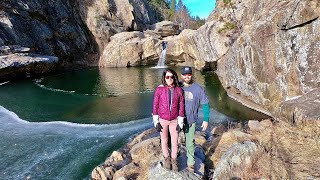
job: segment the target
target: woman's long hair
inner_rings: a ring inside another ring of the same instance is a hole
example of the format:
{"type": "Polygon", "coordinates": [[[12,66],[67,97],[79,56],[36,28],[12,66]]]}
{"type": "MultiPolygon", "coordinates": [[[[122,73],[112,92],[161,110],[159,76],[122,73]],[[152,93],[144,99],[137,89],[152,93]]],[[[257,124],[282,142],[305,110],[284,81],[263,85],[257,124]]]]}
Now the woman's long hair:
{"type": "Polygon", "coordinates": [[[169,72],[173,74],[173,83],[174,87],[177,87],[179,82],[177,73],[173,70],[172,69],[168,69],[164,71],[163,72],[161,81],[164,86],[167,86],[167,84],[165,80],[166,73],[169,72]]]}

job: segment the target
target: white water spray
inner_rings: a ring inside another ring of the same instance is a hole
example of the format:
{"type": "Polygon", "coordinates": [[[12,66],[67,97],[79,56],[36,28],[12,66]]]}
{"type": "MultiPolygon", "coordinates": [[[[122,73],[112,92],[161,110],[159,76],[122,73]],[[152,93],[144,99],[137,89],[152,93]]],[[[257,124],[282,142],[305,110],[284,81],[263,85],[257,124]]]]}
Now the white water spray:
{"type": "Polygon", "coordinates": [[[156,68],[167,68],[166,64],[165,66],[166,54],[167,46],[167,42],[163,41],[162,44],[162,52],[158,62],[157,66],[153,67],[156,68]]]}

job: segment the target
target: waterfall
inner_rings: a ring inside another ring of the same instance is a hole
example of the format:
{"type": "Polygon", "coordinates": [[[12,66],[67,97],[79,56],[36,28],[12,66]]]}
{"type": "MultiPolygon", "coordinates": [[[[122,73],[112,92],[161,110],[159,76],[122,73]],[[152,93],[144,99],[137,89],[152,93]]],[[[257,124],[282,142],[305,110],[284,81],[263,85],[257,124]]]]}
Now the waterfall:
{"type": "Polygon", "coordinates": [[[163,41],[162,44],[162,52],[157,65],[155,68],[165,68],[168,66],[165,66],[166,54],[167,46],[167,42],[163,41]]]}

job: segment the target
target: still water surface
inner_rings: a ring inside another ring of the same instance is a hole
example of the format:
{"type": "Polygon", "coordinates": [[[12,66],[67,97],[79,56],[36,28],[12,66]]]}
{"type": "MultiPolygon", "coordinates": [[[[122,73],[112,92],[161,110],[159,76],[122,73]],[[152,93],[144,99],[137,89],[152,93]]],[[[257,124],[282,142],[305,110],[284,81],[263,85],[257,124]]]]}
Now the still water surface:
{"type": "MultiPolygon", "coordinates": [[[[22,179],[26,178],[37,179],[82,179],[87,178],[93,168],[104,160],[106,156],[126,143],[132,135],[151,127],[151,118],[153,90],[159,85],[163,69],[152,69],[147,67],[115,68],[91,69],[73,72],[31,80],[26,80],[6,83],[0,86],[0,136],[2,140],[0,144],[0,179],[22,179]]],[[[244,107],[227,96],[215,74],[208,72],[202,74],[195,70],[195,79],[199,84],[204,86],[210,100],[211,112],[211,123],[229,120],[260,119],[266,116],[244,107]]],[[[180,68],[174,68],[178,73],[180,68]]]]}

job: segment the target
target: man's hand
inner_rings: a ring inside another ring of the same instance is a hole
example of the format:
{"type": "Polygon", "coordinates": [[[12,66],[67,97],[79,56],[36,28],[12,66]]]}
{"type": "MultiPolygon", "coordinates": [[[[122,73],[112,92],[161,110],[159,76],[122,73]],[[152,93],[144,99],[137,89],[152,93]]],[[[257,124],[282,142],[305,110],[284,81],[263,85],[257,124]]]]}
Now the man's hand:
{"type": "Polygon", "coordinates": [[[201,126],[203,132],[204,131],[206,130],[208,126],[208,122],[204,121],[203,122],[201,126]]]}

